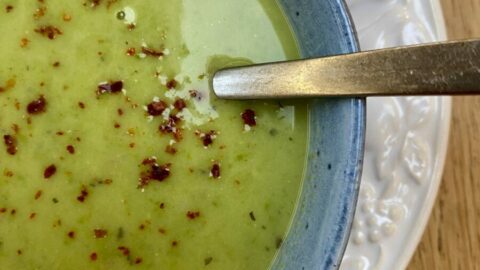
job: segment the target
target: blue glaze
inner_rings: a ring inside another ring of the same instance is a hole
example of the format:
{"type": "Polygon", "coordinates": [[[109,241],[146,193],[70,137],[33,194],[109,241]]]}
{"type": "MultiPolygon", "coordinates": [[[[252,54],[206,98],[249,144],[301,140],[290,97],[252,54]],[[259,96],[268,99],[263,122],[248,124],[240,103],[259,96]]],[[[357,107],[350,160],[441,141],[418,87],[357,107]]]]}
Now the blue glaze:
{"type": "MultiPolygon", "coordinates": [[[[365,99],[329,99],[313,101],[310,114],[310,137],[308,159],[308,165],[302,192],[291,229],[273,265],[274,270],[286,269],[291,270],[334,269],[338,268],[345,249],[349,234],[357,199],[363,158],[365,127],[365,99]]],[[[342,54],[359,51],[353,25],[343,0],[278,0],[289,20],[297,39],[303,58],[342,54]]]]}

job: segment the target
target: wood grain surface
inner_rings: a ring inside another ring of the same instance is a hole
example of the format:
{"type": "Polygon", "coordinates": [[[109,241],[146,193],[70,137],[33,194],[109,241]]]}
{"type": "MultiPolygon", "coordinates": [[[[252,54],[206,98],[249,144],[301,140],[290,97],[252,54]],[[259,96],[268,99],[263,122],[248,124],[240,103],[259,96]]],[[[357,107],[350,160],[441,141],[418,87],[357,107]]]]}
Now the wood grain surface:
{"type": "MultiPolygon", "coordinates": [[[[426,230],[408,269],[412,270],[423,269],[460,269],[465,270],[480,269],[480,115],[480,97],[459,97],[453,99],[453,114],[448,153],[443,179],[435,205],[426,230]]],[[[480,37],[480,0],[441,0],[445,17],[449,39],[480,37]]]]}

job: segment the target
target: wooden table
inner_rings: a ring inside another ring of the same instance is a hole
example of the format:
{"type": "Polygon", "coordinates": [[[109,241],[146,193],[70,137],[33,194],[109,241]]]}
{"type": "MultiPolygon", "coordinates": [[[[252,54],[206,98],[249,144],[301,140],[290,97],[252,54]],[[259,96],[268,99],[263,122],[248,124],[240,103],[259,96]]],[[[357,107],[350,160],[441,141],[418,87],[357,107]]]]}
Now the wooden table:
{"type": "MultiPolygon", "coordinates": [[[[448,153],[442,185],[427,228],[420,244],[410,264],[409,269],[460,269],[465,270],[480,269],[480,131],[480,97],[459,97],[453,99],[453,114],[448,153]]],[[[454,39],[476,37],[480,37],[480,0],[442,0],[449,38],[454,39]]]]}

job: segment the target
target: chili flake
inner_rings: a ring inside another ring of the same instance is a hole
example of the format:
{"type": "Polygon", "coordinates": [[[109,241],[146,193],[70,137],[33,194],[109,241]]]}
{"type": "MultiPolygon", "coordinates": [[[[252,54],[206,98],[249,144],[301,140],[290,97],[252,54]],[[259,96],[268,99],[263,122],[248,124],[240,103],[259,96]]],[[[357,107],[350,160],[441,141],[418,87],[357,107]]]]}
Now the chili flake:
{"type": "Polygon", "coordinates": [[[136,49],[132,47],[130,49],[129,47],[126,51],[126,55],[131,56],[135,56],[136,54],[136,49]]]}
{"type": "Polygon", "coordinates": [[[9,13],[13,10],[14,7],[11,5],[7,5],[5,8],[6,12],[9,13]]]}
{"type": "Polygon", "coordinates": [[[108,233],[106,230],[102,229],[94,229],[94,234],[95,238],[106,238],[108,233]]]}
{"type": "Polygon", "coordinates": [[[167,89],[174,89],[176,88],[178,83],[175,79],[170,79],[172,80],[169,80],[166,84],[167,89]]]}
{"type": "Polygon", "coordinates": [[[245,125],[252,126],[256,126],[256,116],[254,111],[250,109],[246,109],[241,115],[241,116],[243,120],[245,125]]]}
{"type": "Polygon", "coordinates": [[[215,179],[219,179],[221,177],[220,174],[220,165],[218,163],[214,163],[212,166],[210,173],[210,177],[213,177],[215,179]]]}
{"type": "Polygon", "coordinates": [[[188,211],[186,215],[188,218],[192,220],[200,216],[200,212],[199,211],[193,212],[195,211],[188,211]]]}
{"type": "Polygon", "coordinates": [[[35,13],[33,15],[34,19],[38,20],[39,19],[45,15],[47,8],[45,7],[41,7],[37,9],[36,9],[35,13]]]}
{"type": "Polygon", "coordinates": [[[77,195],[77,199],[78,201],[83,203],[88,195],[89,194],[85,186],[82,186],[81,193],[78,197],[77,195]]]}
{"type": "Polygon", "coordinates": [[[143,188],[148,185],[151,181],[157,181],[161,182],[168,178],[170,175],[170,168],[171,164],[169,164],[159,165],[156,160],[156,158],[146,158],[142,163],[142,165],[147,166],[147,170],[142,172],[141,171],[140,177],[138,183],[138,188],[143,188]]]}
{"type": "Polygon", "coordinates": [[[75,153],[75,149],[74,146],[70,145],[69,144],[66,148],[67,150],[70,154],[74,154],[75,153]]]}
{"type": "Polygon", "coordinates": [[[85,109],[85,104],[82,102],[78,102],[78,106],[82,109],[85,109]]]}
{"type": "Polygon", "coordinates": [[[75,232],[73,231],[69,231],[71,232],[67,232],[69,233],[67,234],[69,238],[73,239],[74,237],[75,239],[75,232]]]}
{"type": "Polygon", "coordinates": [[[128,256],[130,253],[130,251],[127,247],[123,246],[119,246],[117,249],[121,251],[124,256],[128,256]]]}
{"type": "Polygon", "coordinates": [[[11,155],[15,155],[16,154],[18,149],[17,148],[17,142],[15,137],[11,135],[4,135],[3,137],[4,141],[4,145],[5,143],[7,150],[6,148],[7,153],[11,155]]]}
{"type": "Polygon", "coordinates": [[[43,26],[41,27],[34,30],[34,31],[39,34],[50,39],[50,40],[54,40],[58,35],[62,35],[63,33],[62,31],[57,28],[53,26],[43,26]]]}
{"type": "Polygon", "coordinates": [[[168,105],[167,103],[161,100],[159,101],[154,101],[147,105],[147,111],[149,115],[154,116],[158,116],[160,115],[167,109],[168,105]]]}
{"type": "Polygon", "coordinates": [[[27,112],[30,114],[38,114],[42,113],[46,111],[47,102],[43,95],[40,95],[40,96],[38,99],[31,102],[27,105],[27,112]]]}
{"type": "Polygon", "coordinates": [[[108,82],[100,83],[97,88],[97,96],[102,94],[109,93],[118,93],[122,91],[123,89],[123,81],[110,81],[108,82]]]}
{"type": "Polygon", "coordinates": [[[142,261],[142,258],[138,257],[135,259],[135,264],[139,264],[142,263],[143,259],[142,261]]]}
{"type": "Polygon", "coordinates": [[[214,139],[216,139],[216,132],[212,130],[207,133],[201,133],[200,135],[200,139],[201,137],[204,147],[206,148],[212,144],[214,139]]]}
{"type": "Polygon", "coordinates": [[[47,179],[51,178],[56,172],[57,170],[56,166],[52,164],[53,165],[48,166],[45,170],[44,173],[44,178],[47,179]]]}
{"type": "Polygon", "coordinates": [[[90,254],[90,258],[92,261],[96,261],[98,256],[97,257],[97,253],[94,252],[90,254]]]}
{"type": "Polygon", "coordinates": [[[178,111],[182,111],[186,106],[186,104],[184,100],[182,99],[178,99],[174,102],[174,106],[178,111]]]}

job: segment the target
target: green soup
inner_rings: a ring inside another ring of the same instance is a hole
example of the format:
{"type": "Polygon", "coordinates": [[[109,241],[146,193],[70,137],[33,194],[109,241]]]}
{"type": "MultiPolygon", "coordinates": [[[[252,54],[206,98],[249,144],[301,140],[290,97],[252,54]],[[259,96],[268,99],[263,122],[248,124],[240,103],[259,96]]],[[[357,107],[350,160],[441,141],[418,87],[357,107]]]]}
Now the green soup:
{"type": "Polygon", "coordinates": [[[40,1],[0,0],[0,269],[267,269],[286,235],[300,189],[304,170],[307,133],[307,106],[291,102],[238,102],[217,100],[209,88],[209,79],[216,69],[227,66],[280,60],[297,57],[296,45],[281,11],[274,1],[242,0],[104,0],[76,1],[44,0],[40,1]]]}

